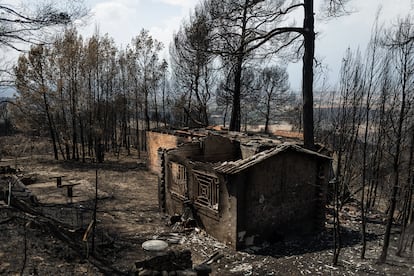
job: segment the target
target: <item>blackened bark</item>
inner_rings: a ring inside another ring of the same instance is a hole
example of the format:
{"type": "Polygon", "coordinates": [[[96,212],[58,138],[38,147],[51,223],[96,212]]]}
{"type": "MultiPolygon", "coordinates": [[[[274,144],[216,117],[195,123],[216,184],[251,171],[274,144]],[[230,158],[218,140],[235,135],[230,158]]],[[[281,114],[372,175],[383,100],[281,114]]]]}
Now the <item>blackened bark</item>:
{"type": "Polygon", "coordinates": [[[367,102],[366,111],[366,121],[364,137],[363,154],[363,164],[361,197],[360,201],[361,217],[361,235],[362,241],[361,256],[360,254],[361,259],[365,259],[366,243],[366,224],[365,203],[365,190],[366,186],[367,170],[366,165],[367,167],[367,151],[368,137],[369,111],[368,104],[367,102]]]}
{"type": "Polygon", "coordinates": [[[43,98],[45,106],[45,109],[48,121],[48,125],[53,147],[54,155],[55,160],[58,160],[58,152],[56,140],[55,131],[53,125],[52,118],[49,109],[49,105],[46,97],[46,93],[44,91],[43,93],[43,98]]]}
{"type": "Polygon", "coordinates": [[[412,172],[411,168],[413,167],[414,151],[414,124],[411,127],[411,140],[409,157],[408,164],[408,173],[406,183],[406,189],[404,197],[404,207],[402,213],[403,218],[401,226],[401,232],[397,249],[396,255],[401,257],[401,254],[404,250],[404,241],[406,237],[405,233],[406,233],[408,222],[412,220],[412,211],[413,189],[413,185],[414,185],[412,177],[412,172]]]}
{"type": "Polygon", "coordinates": [[[305,15],[303,27],[304,47],[302,79],[303,107],[303,126],[304,146],[311,149],[314,148],[314,131],[313,108],[313,64],[315,44],[314,19],[313,0],[304,0],[304,11],[305,15]]]}
{"type": "Polygon", "coordinates": [[[404,119],[405,119],[407,91],[406,89],[407,85],[407,60],[405,60],[403,66],[403,80],[401,92],[402,94],[401,102],[401,106],[399,114],[398,122],[395,145],[395,154],[393,160],[393,171],[394,179],[393,184],[392,193],[390,197],[390,206],[388,212],[387,218],[387,222],[384,237],[384,241],[381,254],[378,261],[380,263],[385,263],[387,256],[388,249],[390,240],[391,230],[393,222],[394,214],[396,206],[397,196],[399,191],[400,179],[400,172],[401,150],[403,135],[403,131],[404,119]]]}
{"type": "Polygon", "coordinates": [[[85,147],[84,130],[84,127],[82,121],[83,120],[79,120],[80,132],[81,145],[82,153],[82,162],[85,163],[85,154],[86,156],[85,147]]]}
{"type": "Polygon", "coordinates": [[[45,108],[46,115],[48,120],[48,126],[53,145],[54,156],[55,160],[58,160],[58,152],[56,143],[56,139],[54,126],[52,118],[52,115],[50,114],[49,105],[46,94],[46,90],[45,81],[43,73],[43,67],[42,63],[39,58],[38,63],[38,68],[41,81],[41,85],[43,100],[45,108]]]}
{"type": "Polygon", "coordinates": [[[148,93],[149,93],[146,87],[144,89],[144,108],[145,118],[146,130],[150,130],[150,121],[149,110],[148,93]]]}
{"type": "Polygon", "coordinates": [[[333,238],[334,240],[333,265],[338,265],[338,262],[340,253],[342,246],[341,234],[340,227],[341,227],[340,220],[339,212],[341,207],[340,208],[339,194],[340,196],[339,189],[339,180],[335,178],[334,189],[334,206],[333,204],[334,210],[334,233],[333,238]]]}
{"type": "Polygon", "coordinates": [[[231,131],[240,131],[241,127],[241,108],[240,104],[241,90],[241,79],[242,75],[243,65],[244,58],[246,54],[245,47],[246,32],[247,24],[247,13],[249,1],[246,0],[244,6],[242,24],[241,35],[241,39],[237,53],[236,58],[236,69],[234,79],[234,85],[233,102],[230,122],[229,129],[231,131]]]}
{"type": "Polygon", "coordinates": [[[266,106],[265,124],[264,132],[267,133],[269,133],[269,129],[270,115],[271,102],[270,99],[272,97],[268,96],[266,106]]]}
{"type": "Polygon", "coordinates": [[[166,117],[165,100],[166,80],[166,74],[164,71],[163,80],[162,99],[162,111],[163,115],[162,119],[163,119],[164,128],[168,127],[167,126],[166,117]]]}
{"type": "Polygon", "coordinates": [[[78,160],[77,157],[77,137],[76,118],[76,104],[75,95],[72,95],[72,140],[72,159],[75,160],[75,159],[78,160]]]}
{"type": "Polygon", "coordinates": [[[237,66],[235,74],[235,80],[234,87],[233,100],[229,130],[232,131],[240,131],[241,127],[241,120],[240,99],[241,85],[242,63],[243,58],[239,56],[237,62],[237,66]]]}

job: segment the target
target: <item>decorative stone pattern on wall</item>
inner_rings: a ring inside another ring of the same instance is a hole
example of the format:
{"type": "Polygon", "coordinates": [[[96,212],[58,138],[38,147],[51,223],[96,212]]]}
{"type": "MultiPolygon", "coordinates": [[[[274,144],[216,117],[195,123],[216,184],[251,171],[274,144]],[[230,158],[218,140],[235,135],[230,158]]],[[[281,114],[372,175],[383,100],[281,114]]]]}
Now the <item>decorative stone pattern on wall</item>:
{"type": "Polygon", "coordinates": [[[217,176],[200,171],[193,170],[194,177],[195,179],[196,189],[194,189],[196,193],[195,196],[195,201],[200,204],[215,211],[218,211],[219,195],[219,180],[217,176]]]}

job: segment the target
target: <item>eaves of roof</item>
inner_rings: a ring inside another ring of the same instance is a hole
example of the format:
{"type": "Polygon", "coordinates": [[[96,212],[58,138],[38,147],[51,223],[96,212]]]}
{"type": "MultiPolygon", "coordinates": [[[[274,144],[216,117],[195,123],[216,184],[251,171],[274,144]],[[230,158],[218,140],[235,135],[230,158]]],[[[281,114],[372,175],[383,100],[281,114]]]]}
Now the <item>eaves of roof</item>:
{"type": "Polygon", "coordinates": [[[306,149],[296,144],[292,143],[286,143],[274,148],[260,152],[248,158],[234,161],[227,161],[217,165],[212,168],[217,172],[224,174],[236,174],[261,162],[271,157],[286,151],[291,150],[301,153],[313,156],[322,159],[331,160],[331,158],[314,151],[306,149]]]}

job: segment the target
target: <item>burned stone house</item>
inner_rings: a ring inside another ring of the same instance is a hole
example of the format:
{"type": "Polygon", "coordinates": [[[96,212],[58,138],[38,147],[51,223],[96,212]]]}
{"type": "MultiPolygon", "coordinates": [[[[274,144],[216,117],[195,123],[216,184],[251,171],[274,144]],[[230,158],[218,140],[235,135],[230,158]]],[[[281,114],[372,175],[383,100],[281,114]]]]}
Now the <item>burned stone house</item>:
{"type": "Polygon", "coordinates": [[[330,168],[330,158],[317,152],[308,150],[293,142],[283,142],[275,140],[238,136],[226,136],[211,132],[201,136],[193,136],[181,137],[181,141],[171,138],[177,134],[162,133],[148,133],[149,151],[158,151],[159,171],[160,179],[159,183],[160,207],[170,215],[183,213],[184,204],[191,205],[197,224],[219,240],[236,249],[244,247],[254,237],[269,241],[286,236],[308,234],[318,231],[324,226],[325,216],[325,200],[330,168]],[[151,144],[151,137],[163,135],[166,140],[176,141],[168,145],[168,149],[159,144],[151,144]]]}

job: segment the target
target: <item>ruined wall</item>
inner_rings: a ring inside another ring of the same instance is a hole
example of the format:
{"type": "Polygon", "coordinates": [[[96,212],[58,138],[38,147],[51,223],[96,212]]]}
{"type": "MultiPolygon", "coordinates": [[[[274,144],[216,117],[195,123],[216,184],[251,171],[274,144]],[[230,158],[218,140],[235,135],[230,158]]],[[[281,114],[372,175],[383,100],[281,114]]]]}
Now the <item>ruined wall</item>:
{"type": "Polygon", "coordinates": [[[242,145],[244,144],[240,145],[241,155],[242,155],[242,159],[245,159],[250,157],[256,154],[256,152],[257,148],[253,146],[249,145],[242,145]]]}
{"type": "MultiPolygon", "coordinates": [[[[305,234],[315,232],[324,220],[325,205],[323,201],[324,195],[320,195],[326,189],[319,189],[316,184],[320,183],[326,187],[327,176],[323,179],[318,176],[319,162],[314,157],[291,151],[276,155],[252,167],[244,172],[245,183],[239,183],[244,192],[239,198],[238,232],[246,231],[246,236],[257,234],[266,239],[275,241],[285,236],[305,234]]],[[[327,172],[328,161],[323,162],[323,174],[327,172]]]]}
{"type": "Polygon", "coordinates": [[[203,149],[204,161],[207,162],[233,161],[241,158],[240,143],[236,141],[230,139],[219,135],[209,135],[203,142],[203,149]]]}
{"type": "Polygon", "coordinates": [[[234,187],[228,186],[224,178],[220,175],[216,175],[214,171],[208,163],[203,163],[191,161],[183,156],[190,155],[191,147],[194,155],[198,155],[197,147],[193,144],[183,146],[178,150],[172,150],[167,153],[166,158],[167,162],[183,165],[186,169],[186,192],[176,192],[183,190],[172,187],[173,183],[174,174],[171,170],[177,165],[171,167],[167,166],[166,183],[167,192],[166,195],[166,207],[167,213],[171,215],[183,213],[183,201],[190,200],[198,226],[204,229],[210,234],[226,244],[235,248],[236,244],[236,237],[237,215],[236,211],[237,201],[235,194],[234,187]],[[212,200],[216,200],[218,204],[213,206],[209,205],[208,194],[213,193],[215,184],[218,184],[218,196],[214,196],[212,200]],[[199,201],[200,193],[206,196],[203,201],[199,201]],[[214,179],[213,183],[209,182],[214,179]]]}
{"type": "Polygon", "coordinates": [[[219,194],[217,210],[213,210],[196,202],[196,197],[198,193],[199,184],[194,173],[191,182],[191,193],[195,202],[195,206],[198,224],[208,233],[227,245],[236,249],[236,243],[237,235],[236,231],[237,227],[237,207],[236,186],[229,184],[222,176],[215,174],[214,170],[207,168],[208,167],[202,168],[195,166],[191,168],[196,172],[206,172],[204,173],[217,176],[219,184],[219,194]]]}
{"type": "Polygon", "coordinates": [[[148,131],[146,135],[147,139],[148,160],[147,165],[148,169],[153,172],[159,174],[160,172],[160,167],[158,153],[159,148],[169,149],[176,148],[179,144],[192,140],[187,137],[181,137],[167,133],[162,133],[158,132],[148,131]]]}
{"type": "Polygon", "coordinates": [[[165,200],[166,212],[171,215],[183,213],[183,202],[188,195],[191,178],[188,168],[190,166],[188,156],[196,156],[200,155],[201,149],[197,143],[192,143],[183,145],[178,149],[173,149],[166,152],[165,157],[165,167],[166,171],[165,176],[165,183],[166,195],[165,200]],[[173,169],[178,167],[176,166],[181,166],[186,169],[182,174],[186,179],[182,185],[186,186],[174,189],[175,184],[174,181],[174,173],[173,169]],[[183,191],[179,193],[178,190],[183,191]]]}

